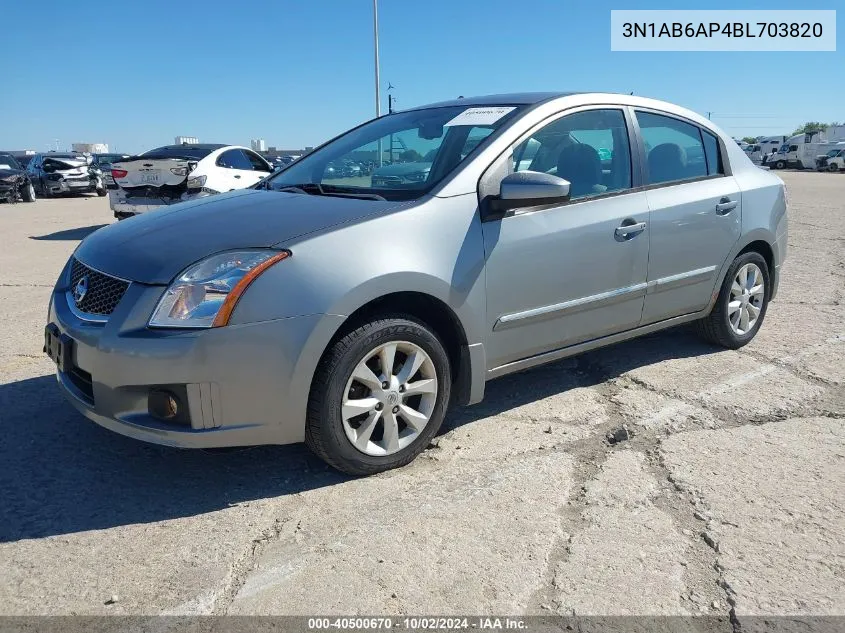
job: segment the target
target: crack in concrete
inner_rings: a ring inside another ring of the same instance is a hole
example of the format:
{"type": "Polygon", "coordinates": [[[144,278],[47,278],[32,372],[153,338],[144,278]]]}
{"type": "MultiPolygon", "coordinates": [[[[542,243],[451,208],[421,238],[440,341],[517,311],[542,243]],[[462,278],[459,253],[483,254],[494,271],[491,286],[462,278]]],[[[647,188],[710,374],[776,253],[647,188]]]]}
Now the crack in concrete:
{"type": "MultiPolygon", "coordinates": [[[[278,540],[281,536],[285,526],[291,519],[275,517],[272,525],[261,532],[259,536],[253,538],[247,552],[231,565],[229,576],[222,590],[216,595],[212,609],[212,615],[226,615],[235,598],[245,583],[249,574],[255,567],[256,560],[264,546],[269,543],[278,540]]],[[[294,532],[298,531],[301,522],[298,522],[294,532]]]]}

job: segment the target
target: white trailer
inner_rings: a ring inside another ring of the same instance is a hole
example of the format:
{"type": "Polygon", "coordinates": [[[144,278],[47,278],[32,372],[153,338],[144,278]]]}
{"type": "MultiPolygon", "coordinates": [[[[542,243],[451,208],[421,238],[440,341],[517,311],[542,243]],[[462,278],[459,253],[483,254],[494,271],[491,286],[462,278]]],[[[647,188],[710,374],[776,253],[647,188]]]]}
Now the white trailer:
{"type": "Polygon", "coordinates": [[[763,159],[771,155],[773,151],[777,151],[784,142],[786,137],[782,136],[771,136],[769,137],[761,137],[753,144],[748,145],[744,149],[751,160],[756,163],[763,163],[763,159]]]}
{"type": "Polygon", "coordinates": [[[845,127],[838,126],[831,129],[830,137],[826,131],[809,134],[800,134],[788,138],[781,147],[774,159],[769,161],[770,165],[777,169],[788,167],[803,169],[817,169],[817,158],[827,153],[836,141],[845,141],[845,136],[839,138],[840,127],[845,133],[845,127]]]}

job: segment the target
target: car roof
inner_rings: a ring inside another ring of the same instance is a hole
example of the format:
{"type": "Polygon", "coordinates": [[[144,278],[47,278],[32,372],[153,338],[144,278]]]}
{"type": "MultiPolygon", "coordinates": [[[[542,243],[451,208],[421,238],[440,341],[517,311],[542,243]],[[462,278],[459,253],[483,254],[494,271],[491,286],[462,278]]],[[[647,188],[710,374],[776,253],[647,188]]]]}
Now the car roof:
{"type": "Polygon", "coordinates": [[[204,144],[183,144],[162,146],[155,149],[166,149],[170,150],[187,149],[214,150],[230,146],[225,144],[212,144],[206,143],[204,144]]]}
{"type": "Polygon", "coordinates": [[[415,110],[438,107],[463,106],[521,105],[532,105],[556,98],[578,94],[577,92],[525,92],[523,93],[509,93],[468,97],[460,97],[456,99],[428,104],[408,109],[415,110]]]}

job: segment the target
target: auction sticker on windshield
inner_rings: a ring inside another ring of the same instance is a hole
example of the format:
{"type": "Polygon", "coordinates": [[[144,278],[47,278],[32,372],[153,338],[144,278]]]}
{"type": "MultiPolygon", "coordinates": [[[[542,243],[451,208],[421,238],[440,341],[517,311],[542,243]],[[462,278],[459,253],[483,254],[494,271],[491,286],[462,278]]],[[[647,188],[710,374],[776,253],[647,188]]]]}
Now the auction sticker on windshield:
{"type": "Polygon", "coordinates": [[[445,122],[444,127],[455,126],[462,126],[466,125],[471,126],[491,125],[516,108],[514,107],[473,107],[465,110],[446,123],[445,122]]]}

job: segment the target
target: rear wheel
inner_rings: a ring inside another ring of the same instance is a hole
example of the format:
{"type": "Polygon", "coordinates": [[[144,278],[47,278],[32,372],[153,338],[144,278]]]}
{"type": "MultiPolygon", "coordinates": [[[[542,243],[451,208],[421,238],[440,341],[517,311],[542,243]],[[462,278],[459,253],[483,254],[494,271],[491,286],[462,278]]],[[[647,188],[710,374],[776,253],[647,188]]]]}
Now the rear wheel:
{"type": "Polygon", "coordinates": [[[752,340],[761,326],[765,316],[770,296],[770,279],[768,266],[764,258],[758,252],[749,252],[736,257],[726,275],[716,302],[710,315],[696,322],[697,331],[702,337],[711,342],[730,349],[738,349],[752,340]]]}
{"type": "Polygon", "coordinates": [[[31,182],[27,182],[21,191],[21,197],[24,202],[35,202],[36,198],[36,193],[34,187],[31,182]]]}
{"type": "Polygon", "coordinates": [[[399,315],[369,322],[355,329],[333,344],[321,362],[314,379],[309,400],[306,427],[306,443],[318,456],[337,469],[352,475],[368,475],[406,465],[424,450],[442,423],[450,397],[451,373],[447,354],[436,335],[426,326],[410,317],[399,315]]]}

